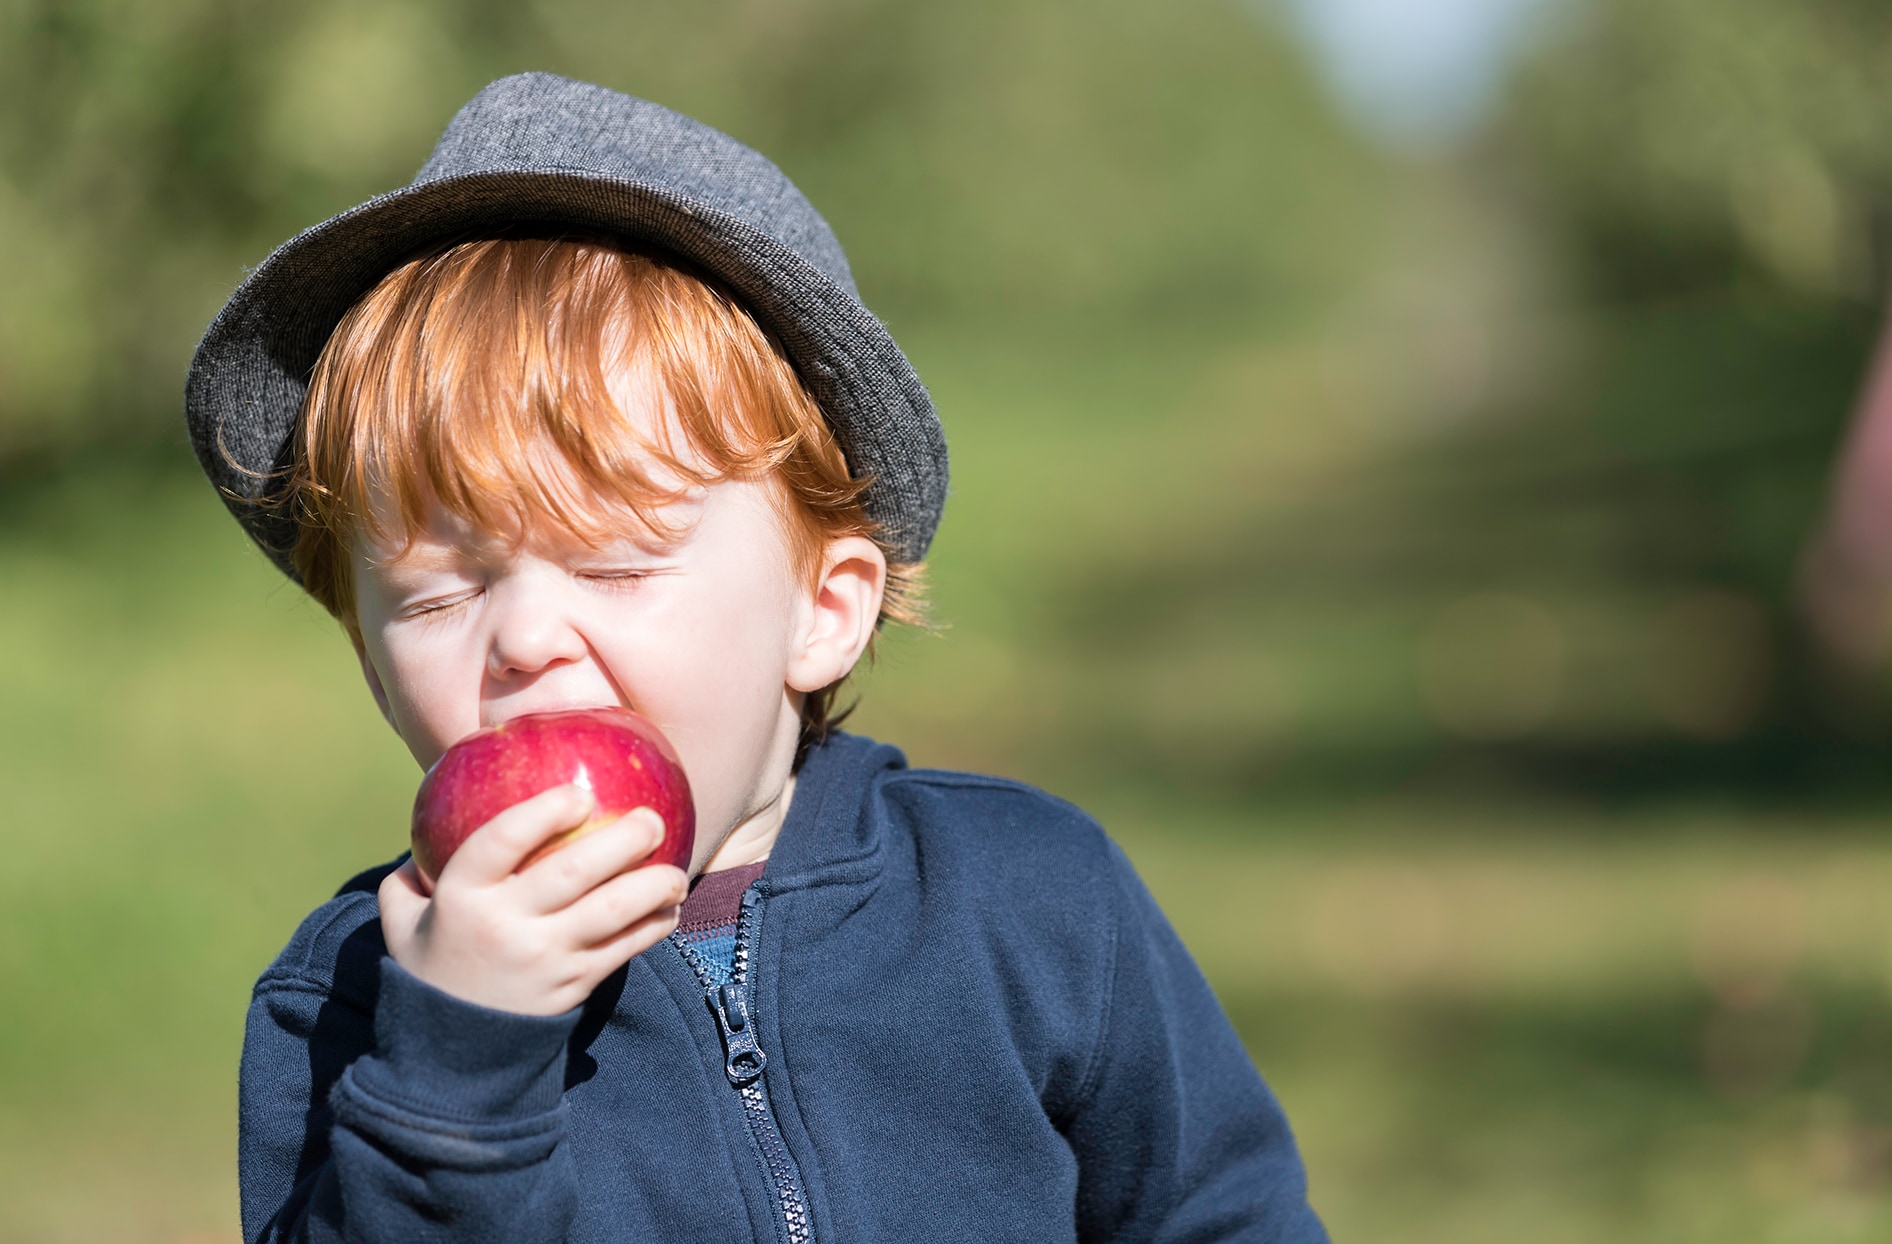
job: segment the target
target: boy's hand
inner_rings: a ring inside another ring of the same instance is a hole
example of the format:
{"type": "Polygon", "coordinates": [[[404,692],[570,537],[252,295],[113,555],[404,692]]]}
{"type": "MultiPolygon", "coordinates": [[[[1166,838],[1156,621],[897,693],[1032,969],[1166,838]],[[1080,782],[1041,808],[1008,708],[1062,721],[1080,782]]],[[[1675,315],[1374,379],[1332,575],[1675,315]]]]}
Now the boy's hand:
{"type": "Polygon", "coordinates": [[[505,811],[470,835],[445,865],[429,895],[411,859],[385,879],[378,891],[384,936],[392,958],[416,977],[464,1001],[521,1014],[554,1015],[581,1004],[603,978],[674,930],[688,883],[681,869],[660,865],[637,868],[662,839],[663,822],[647,808],[596,829],[522,868],[541,844],[583,823],[594,807],[591,794],[577,786],[550,789],[505,811]]]}

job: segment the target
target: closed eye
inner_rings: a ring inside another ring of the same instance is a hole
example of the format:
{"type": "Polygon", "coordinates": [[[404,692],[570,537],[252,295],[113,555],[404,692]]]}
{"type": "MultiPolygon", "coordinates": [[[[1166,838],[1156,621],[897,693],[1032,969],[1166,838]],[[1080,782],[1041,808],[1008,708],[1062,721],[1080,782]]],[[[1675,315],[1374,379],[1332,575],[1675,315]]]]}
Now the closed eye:
{"type": "Polygon", "coordinates": [[[625,570],[600,570],[580,572],[576,577],[605,591],[619,592],[633,590],[651,575],[651,571],[623,569],[625,570]]]}
{"type": "Polygon", "coordinates": [[[477,599],[483,592],[483,588],[471,588],[451,595],[419,601],[406,606],[399,612],[398,617],[405,619],[428,617],[439,617],[477,599]]]}

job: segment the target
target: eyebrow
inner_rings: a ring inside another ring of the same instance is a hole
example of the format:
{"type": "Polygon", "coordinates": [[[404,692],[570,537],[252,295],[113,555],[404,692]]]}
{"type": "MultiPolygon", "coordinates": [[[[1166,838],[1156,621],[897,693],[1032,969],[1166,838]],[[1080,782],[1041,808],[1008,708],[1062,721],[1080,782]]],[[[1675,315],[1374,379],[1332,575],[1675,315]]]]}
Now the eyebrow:
{"type": "Polygon", "coordinates": [[[399,554],[389,555],[372,548],[365,553],[365,561],[371,569],[387,575],[440,573],[460,570],[471,561],[455,546],[432,546],[413,543],[399,554]]]}
{"type": "MultiPolygon", "coordinates": [[[[515,542],[482,533],[477,541],[441,540],[422,533],[412,537],[398,553],[391,550],[393,540],[382,546],[364,542],[363,555],[368,564],[382,571],[406,570],[419,573],[447,571],[482,563],[533,545],[534,541],[515,542]]],[[[565,560],[634,553],[653,558],[676,552],[701,527],[701,504],[689,505],[679,521],[657,527],[632,514],[622,523],[604,525],[595,544],[580,533],[566,533],[560,528],[555,534],[571,536],[572,548],[560,552],[565,560]]]]}

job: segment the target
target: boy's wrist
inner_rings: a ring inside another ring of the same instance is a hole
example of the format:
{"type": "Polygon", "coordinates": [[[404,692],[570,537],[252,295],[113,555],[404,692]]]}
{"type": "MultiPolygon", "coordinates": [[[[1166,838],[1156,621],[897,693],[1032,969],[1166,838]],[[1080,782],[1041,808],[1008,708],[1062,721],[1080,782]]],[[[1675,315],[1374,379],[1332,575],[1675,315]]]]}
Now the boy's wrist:
{"type": "Polygon", "coordinates": [[[383,957],[375,1019],[378,1057],[356,1064],[352,1077],[359,1088],[389,1104],[428,1115],[468,1119],[524,1118],[548,1112],[557,1107],[564,1087],[567,1045],[582,1008],[551,1016],[535,1016],[497,1010],[457,998],[414,976],[391,957],[383,957]]]}

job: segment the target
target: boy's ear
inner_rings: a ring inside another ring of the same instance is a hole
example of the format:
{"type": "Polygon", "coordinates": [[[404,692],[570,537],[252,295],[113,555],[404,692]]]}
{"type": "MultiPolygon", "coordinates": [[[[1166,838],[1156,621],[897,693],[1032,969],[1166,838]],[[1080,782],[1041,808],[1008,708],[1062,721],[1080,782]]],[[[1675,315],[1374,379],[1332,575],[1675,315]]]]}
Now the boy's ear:
{"type": "Polygon", "coordinates": [[[364,679],[379,710],[391,728],[396,728],[392,714],[389,699],[377,671],[374,667],[360,635],[352,628],[346,628],[356,652],[364,679]]]}
{"type": "Polygon", "coordinates": [[[826,688],[849,674],[872,638],[886,584],[887,568],[885,555],[873,541],[860,537],[846,537],[829,542],[824,551],[821,575],[815,587],[805,625],[790,656],[787,684],[791,690],[806,693],[826,688]]]}

